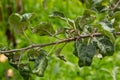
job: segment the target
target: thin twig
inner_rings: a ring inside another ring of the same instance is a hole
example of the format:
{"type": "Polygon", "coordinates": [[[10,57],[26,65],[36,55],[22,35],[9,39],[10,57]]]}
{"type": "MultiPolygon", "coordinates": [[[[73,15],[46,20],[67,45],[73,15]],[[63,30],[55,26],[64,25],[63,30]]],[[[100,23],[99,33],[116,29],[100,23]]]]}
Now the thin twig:
{"type": "Polygon", "coordinates": [[[43,3],[43,8],[46,9],[46,0],[44,0],[43,3]]]}
{"type": "MultiPolygon", "coordinates": [[[[91,35],[91,34],[86,34],[88,35],[82,35],[71,38],[65,39],[60,41],[54,42],[43,44],[33,44],[23,48],[18,49],[14,49],[6,51],[0,51],[0,53],[10,53],[14,52],[23,51],[34,48],[39,47],[40,48],[48,46],[62,43],[74,41],[79,38],[84,38],[91,37],[91,35]]],[[[92,34],[94,36],[101,36],[103,34],[99,33],[96,33],[92,34]]],[[[120,32],[117,32],[116,35],[120,35],[120,32]]]]}
{"type": "Polygon", "coordinates": [[[120,4],[120,0],[119,0],[112,9],[113,10],[115,10],[118,6],[120,4]]]}
{"type": "Polygon", "coordinates": [[[57,44],[53,46],[48,53],[48,57],[49,56],[53,53],[52,51],[56,48],[57,44]]]}
{"type": "Polygon", "coordinates": [[[23,33],[25,37],[29,42],[31,45],[32,43],[32,42],[27,35],[23,28],[22,29],[23,33]]]}

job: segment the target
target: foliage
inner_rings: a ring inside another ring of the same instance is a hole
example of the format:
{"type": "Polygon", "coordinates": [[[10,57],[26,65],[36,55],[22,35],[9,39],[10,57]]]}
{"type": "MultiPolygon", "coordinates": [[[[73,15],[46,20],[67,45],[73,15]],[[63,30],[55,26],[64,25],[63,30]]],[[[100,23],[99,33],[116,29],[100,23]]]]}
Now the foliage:
{"type": "Polygon", "coordinates": [[[120,79],[119,72],[119,54],[120,48],[119,39],[118,35],[120,34],[120,16],[119,18],[120,10],[120,5],[118,5],[120,1],[114,0],[56,0],[38,0],[34,1],[26,0],[5,0],[0,2],[0,24],[1,28],[0,33],[1,40],[0,41],[1,46],[0,47],[0,53],[5,55],[9,59],[5,62],[0,61],[0,65],[1,67],[0,72],[3,73],[6,71],[5,74],[0,74],[0,80],[9,79],[13,80],[17,79],[21,79],[28,80],[28,79],[35,80],[40,80],[38,79],[44,80],[48,79],[53,80],[60,80],[58,79],[67,80],[65,79],[72,80],[90,80],[88,79],[97,80],[106,80],[110,79],[112,80],[116,80],[120,79]],[[13,69],[14,76],[9,76],[7,72],[9,68],[13,69]],[[65,53],[64,55],[60,53],[65,53]],[[13,49],[18,48],[20,49],[13,49]]]}

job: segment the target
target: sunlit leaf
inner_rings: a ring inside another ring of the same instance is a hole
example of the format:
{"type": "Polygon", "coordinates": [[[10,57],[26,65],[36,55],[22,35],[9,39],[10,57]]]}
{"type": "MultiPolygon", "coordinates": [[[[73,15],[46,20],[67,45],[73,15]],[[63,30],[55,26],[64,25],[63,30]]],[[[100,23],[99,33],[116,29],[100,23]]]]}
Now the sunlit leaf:
{"type": "Polygon", "coordinates": [[[114,44],[106,37],[100,37],[102,38],[98,38],[97,45],[99,49],[99,51],[102,55],[103,56],[109,56],[113,55],[114,51],[114,44]]]}
{"type": "Polygon", "coordinates": [[[34,18],[35,14],[33,13],[26,13],[22,15],[22,22],[25,21],[29,21],[34,18]]]}
{"type": "Polygon", "coordinates": [[[21,15],[17,13],[13,13],[9,18],[8,21],[12,28],[16,33],[22,33],[24,29],[25,31],[29,25],[29,21],[35,16],[31,13],[26,13],[22,15],[21,15]]]}
{"type": "Polygon", "coordinates": [[[108,37],[109,37],[112,42],[116,41],[115,40],[115,38],[113,34],[114,30],[114,29],[110,23],[106,22],[100,22],[100,25],[98,25],[98,28],[100,32],[101,32],[108,37]]]}

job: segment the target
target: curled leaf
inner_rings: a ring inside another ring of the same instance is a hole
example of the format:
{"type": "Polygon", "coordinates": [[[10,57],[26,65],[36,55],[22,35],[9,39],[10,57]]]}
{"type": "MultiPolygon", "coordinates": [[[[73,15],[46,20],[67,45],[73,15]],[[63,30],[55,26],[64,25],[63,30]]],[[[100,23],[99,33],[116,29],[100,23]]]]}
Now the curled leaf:
{"type": "Polygon", "coordinates": [[[98,38],[98,42],[97,43],[99,50],[100,54],[101,53],[103,57],[105,56],[109,56],[113,55],[114,51],[114,44],[106,37],[101,37],[103,38],[98,38]]]}
{"type": "Polygon", "coordinates": [[[13,13],[12,16],[11,14],[8,20],[9,23],[13,30],[17,33],[22,33],[24,29],[25,31],[29,25],[29,22],[33,17],[34,16],[33,13],[26,13],[22,15],[21,15],[17,13],[13,13]]]}
{"type": "Polygon", "coordinates": [[[77,29],[82,30],[80,26],[80,22],[82,18],[83,17],[79,16],[75,19],[75,25],[77,29]]]}
{"type": "Polygon", "coordinates": [[[22,16],[20,14],[16,13],[15,13],[11,15],[10,14],[9,20],[8,20],[10,25],[14,25],[13,26],[18,24],[22,19],[22,16]]]}
{"type": "Polygon", "coordinates": [[[108,37],[109,37],[112,42],[115,42],[115,38],[113,32],[114,32],[114,28],[111,26],[113,25],[108,22],[100,22],[100,25],[98,25],[98,28],[100,32],[101,32],[108,37]]]}
{"type": "Polygon", "coordinates": [[[48,63],[48,61],[46,51],[42,50],[40,50],[40,52],[38,53],[40,53],[36,60],[35,61],[34,69],[32,71],[33,73],[41,77],[44,76],[44,73],[47,67],[48,63]]]}
{"type": "Polygon", "coordinates": [[[26,13],[22,15],[22,21],[29,21],[33,19],[35,15],[34,13],[26,13]]]}
{"type": "Polygon", "coordinates": [[[55,11],[49,16],[52,18],[56,18],[64,20],[66,20],[65,17],[65,16],[62,12],[56,11],[55,11]]]}
{"type": "Polygon", "coordinates": [[[57,49],[56,52],[56,56],[60,59],[66,62],[67,60],[64,58],[66,57],[60,54],[63,49],[63,48],[65,45],[65,43],[62,47],[57,49]]]}
{"type": "Polygon", "coordinates": [[[80,51],[82,44],[81,40],[76,40],[78,41],[75,41],[74,45],[74,49],[73,54],[77,57],[79,57],[80,51]]]}

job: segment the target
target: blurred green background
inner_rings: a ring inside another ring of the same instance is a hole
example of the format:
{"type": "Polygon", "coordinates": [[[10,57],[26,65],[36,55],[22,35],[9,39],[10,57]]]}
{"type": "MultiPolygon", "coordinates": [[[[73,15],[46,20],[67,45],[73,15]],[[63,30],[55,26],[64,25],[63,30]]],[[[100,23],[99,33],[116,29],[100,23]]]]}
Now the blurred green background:
{"type": "MultiPolygon", "coordinates": [[[[31,80],[120,80],[120,56],[119,52],[120,48],[120,39],[119,37],[116,41],[117,46],[116,49],[117,50],[114,54],[113,56],[106,57],[102,59],[94,57],[93,61],[91,66],[87,67],[79,67],[77,62],[78,62],[77,58],[72,54],[73,52],[73,42],[70,43],[65,46],[61,53],[63,55],[66,57],[67,62],[65,62],[59,59],[54,55],[55,51],[55,50],[52,51],[53,55],[52,54],[49,60],[49,64],[45,72],[44,77],[37,77],[36,75],[32,75],[31,73],[31,80]]],[[[74,19],[78,16],[81,16],[86,8],[84,4],[83,4],[78,0],[46,0],[46,2],[47,3],[43,4],[43,0],[22,0],[22,7],[23,9],[21,13],[35,13],[35,17],[31,22],[30,27],[34,26],[41,22],[42,21],[47,21],[53,23],[54,28],[60,28],[68,26],[64,23],[64,22],[57,19],[50,19],[49,16],[53,11],[60,11],[64,13],[68,18],[74,19]]],[[[12,4],[13,12],[13,13],[18,11],[16,11],[17,4],[16,6],[15,0],[6,0],[0,0],[0,10],[2,14],[2,19],[0,22],[0,44],[4,45],[6,47],[8,46],[6,37],[5,32],[6,27],[10,27],[8,26],[7,25],[7,19],[9,15],[7,14],[7,10],[5,9],[6,5],[7,7],[8,1],[12,4]]],[[[6,71],[10,69],[14,70],[13,71],[13,74],[10,80],[23,80],[23,79],[18,71],[9,64],[8,61],[2,62],[1,60],[0,65],[0,80],[9,80],[6,76],[6,71]]],[[[28,30],[27,29],[26,33],[30,39],[33,43],[46,43],[55,41],[57,39],[55,39],[51,37],[43,37],[33,34],[28,30]]],[[[18,34],[15,34],[16,39],[18,46],[17,44],[17,48],[25,47],[26,46],[30,44],[27,39],[23,36],[18,34]]],[[[45,50],[47,50],[47,52],[52,52],[50,51],[52,47],[53,46],[48,46],[50,47],[45,47],[45,50]]],[[[60,35],[61,37],[64,35],[60,35]]],[[[58,46],[62,46],[61,44],[58,46]]],[[[0,58],[2,59],[1,55],[0,58]]]]}

